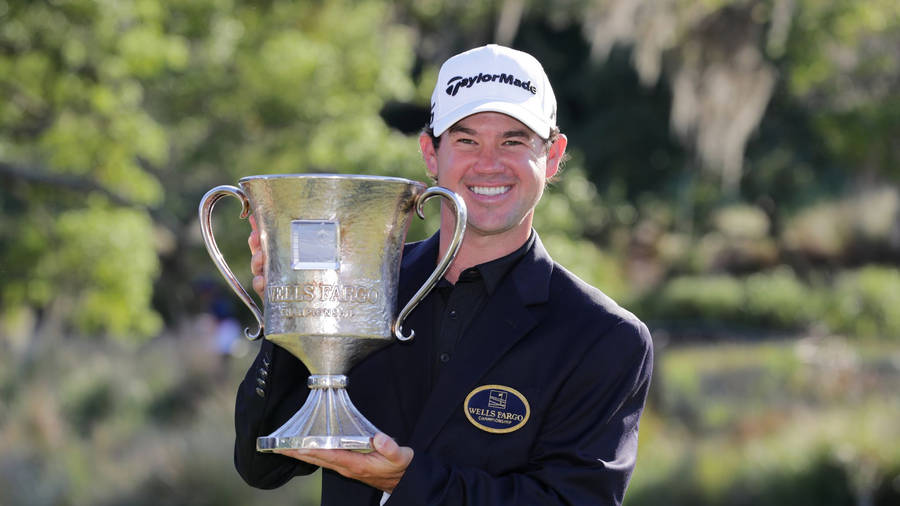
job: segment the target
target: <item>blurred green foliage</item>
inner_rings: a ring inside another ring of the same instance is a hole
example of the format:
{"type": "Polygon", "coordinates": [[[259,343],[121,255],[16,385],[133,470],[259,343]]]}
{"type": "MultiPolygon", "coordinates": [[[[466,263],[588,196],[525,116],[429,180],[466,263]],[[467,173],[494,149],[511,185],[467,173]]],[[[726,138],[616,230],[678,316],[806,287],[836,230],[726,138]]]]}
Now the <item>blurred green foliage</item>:
{"type": "MultiPolygon", "coordinates": [[[[255,173],[350,172],[427,179],[413,134],[424,123],[439,62],[461,50],[491,41],[529,51],[544,63],[559,100],[559,120],[573,158],[545,193],[534,224],[553,257],[648,321],[660,349],[650,407],[641,426],[641,454],[628,505],[896,504],[899,480],[896,344],[900,334],[900,201],[897,142],[900,125],[900,4],[892,0],[538,1],[452,2],[445,0],[295,2],[287,0],[0,0],[0,504],[315,504],[319,493],[315,477],[268,493],[241,484],[230,464],[232,390],[247,363],[235,361],[223,371],[200,339],[211,329],[191,327],[209,311],[208,286],[222,283],[202,246],[195,214],[205,191],[255,173]],[[710,152],[738,145],[736,171],[710,152]],[[755,344],[684,347],[682,342],[746,340],[755,344]],[[818,337],[774,343],[763,337],[784,334],[818,337]],[[772,86],[741,94],[758,77],[772,86]]],[[[240,279],[249,282],[247,232],[235,200],[218,204],[214,222],[218,244],[240,279]]],[[[414,220],[408,238],[421,239],[438,228],[437,204],[429,204],[425,222],[414,220]]]]}
{"type": "Polygon", "coordinates": [[[896,308],[900,302],[900,269],[874,265],[855,270],[840,271],[830,280],[816,278],[804,280],[787,267],[780,267],[772,271],[758,272],[742,277],[728,275],[684,276],[674,278],[659,291],[647,296],[643,301],[644,314],[676,325],[688,323],[713,326],[717,328],[747,328],[757,331],[825,331],[863,338],[876,338],[896,342],[900,335],[900,321],[896,308]]]}
{"type": "Polygon", "coordinates": [[[659,350],[655,391],[641,425],[641,439],[637,470],[625,502],[629,506],[648,504],[689,505],[751,505],[774,504],[832,505],[870,504],[886,506],[900,500],[900,489],[896,485],[900,470],[900,432],[895,421],[900,411],[894,390],[900,381],[896,346],[873,343],[862,345],[838,338],[810,338],[801,340],[772,341],[756,344],[728,344],[659,350]]]}
{"type": "MultiPolygon", "coordinates": [[[[412,63],[410,30],[389,22],[390,9],[381,2],[330,2],[326,3],[202,1],[141,1],[109,2],[77,0],[60,2],[3,2],[0,17],[0,159],[4,181],[0,272],[4,280],[0,303],[0,317],[30,308],[40,311],[40,322],[86,334],[142,339],[158,333],[162,320],[150,305],[154,289],[158,308],[169,321],[183,315],[192,297],[189,281],[209,266],[198,249],[194,218],[199,197],[215,184],[234,183],[241,176],[259,173],[323,171],[376,173],[415,177],[421,176],[415,141],[389,129],[378,114],[386,99],[412,99],[416,91],[408,74],[412,63]]],[[[221,242],[243,244],[248,228],[234,223],[220,233],[221,242]]],[[[245,247],[224,249],[246,263],[245,247]]]]}
{"type": "Polygon", "coordinates": [[[41,360],[25,364],[17,354],[0,354],[0,503],[10,506],[73,505],[262,505],[274,502],[304,505],[319,504],[318,477],[306,478],[302,486],[290,486],[274,491],[260,491],[245,485],[232,467],[234,387],[249,364],[250,355],[225,363],[213,351],[210,320],[199,320],[176,335],[168,334],[136,350],[131,345],[67,339],[39,351],[41,360]]]}
{"type": "Polygon", "coordinates": [[[856,271],[841,273],[836,280],[826,319],[836,331],[857,336],[900,339],[900,313],[896,309],[900,303],[900,270],[890,267],[868,266],[856,271]]]}
{"type": "Polygon", "coordinates": [[[703,321],[725,327],[729,325],[792,330],[805,330],[825,314],[823,302],[816,300],[817,292],[802,281],[789,268],[781,268],[770,272],[760,272],[741,278],[727,275],[705,276],[684,276],[673,279],[661,291],[648,298],[646,310],[651,314],[661,319],[679,321],[703,321]]]}
{"type": "MultiPolygon", "coordinates": [[[[897,227],[900,206],[895,187],[894,138],[900,109],[893,78],[900,70],[895,54],[880,50],[900,38],[897,7],[890,2],[724,1],[699,4],[634,1],[641,8],[626,12],[616,3],[567,2],[552,7],[539,2],[489,2],[463,8],[451,2],[247,2],[236,0],[160,0],[27,2],[3,0],[0,15],[0,175],[3,179],[0,224],[0,321],[7,334],[54,329],[140,341],[204,309],[194,284],[218,277],[199,244],[195,219],[197,202],[207,189],[251,174],[290,172],[354,172],[426,179],[413,133],[423,123],[438,62],[455,52],[496,38],[531,52],[543,61],[558,94],[561,126],[569,135],[572,161],[542,201],[536,225],[555,255],[573,270],[627,304],[661,292],[674,298],[658,315],[665,316],[686,304],[684,316],[740,320],[729,308],[746,299],[756,324],[791,330],[817,318],[842,333],[851,327],[810,313],[812,302],[781,311],[761,295],[767,282],[787,299],[798,300],[803,289],[784,272],[796,272],[807,289],[828,286],[810,281],[871,260],[889,265],[900,256],[897,227]],[[770,105],[748,142],[736,193],[688,136],[672,133],[680,72],[704,65],[750,79],[721,55],[738,46],[767,59],[758,72],[776,71],[770,105]],[[756,273],[754,288],[736,289],[728,279],[756,273]],[[711,286],[688,287],[693,277],[710,277],[711,286]],[[647,26],[657,26],[659,38],[653,40],[647,26]]],[[[225,256],[246,282],[246,225],[236,221],[234,202],[215,213],[216,233],[225,256]]],[[[415,222],[409,237],[423,238],[437,227],[435,211],[425,223],[415,222]]]]}

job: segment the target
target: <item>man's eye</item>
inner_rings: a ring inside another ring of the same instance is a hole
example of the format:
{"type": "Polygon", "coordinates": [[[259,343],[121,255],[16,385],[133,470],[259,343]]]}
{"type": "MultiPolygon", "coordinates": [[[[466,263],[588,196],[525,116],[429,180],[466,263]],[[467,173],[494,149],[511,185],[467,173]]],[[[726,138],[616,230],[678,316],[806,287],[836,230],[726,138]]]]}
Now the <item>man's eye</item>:
{"type": "Polygon", "coordinates": [[[457,140],[457,142],[465,144],[475,144],[475,142],[473,139],[465,138],[461,138],[457,140]]]}

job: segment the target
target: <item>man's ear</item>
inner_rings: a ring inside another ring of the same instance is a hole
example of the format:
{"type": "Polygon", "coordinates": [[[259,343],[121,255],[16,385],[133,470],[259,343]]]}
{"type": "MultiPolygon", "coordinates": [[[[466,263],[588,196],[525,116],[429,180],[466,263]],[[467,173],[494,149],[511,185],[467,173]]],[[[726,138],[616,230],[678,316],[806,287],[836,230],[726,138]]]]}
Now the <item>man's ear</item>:
{"type": "Polygon", "coordinates": [[[567,145],[567,137],[563,134],[559,134],[555,142],[550,146],[547,158],[547,164],[545,178],[549,179],[557,173],[564,156],[567,145]]]}
{"type": "Polygon", "coordinates": [[[426,133],[421,133],[419,139],[420,149],[427,169],[433,178],[437,179],[437,156],[433,141],[430,135],[426,133]]]}

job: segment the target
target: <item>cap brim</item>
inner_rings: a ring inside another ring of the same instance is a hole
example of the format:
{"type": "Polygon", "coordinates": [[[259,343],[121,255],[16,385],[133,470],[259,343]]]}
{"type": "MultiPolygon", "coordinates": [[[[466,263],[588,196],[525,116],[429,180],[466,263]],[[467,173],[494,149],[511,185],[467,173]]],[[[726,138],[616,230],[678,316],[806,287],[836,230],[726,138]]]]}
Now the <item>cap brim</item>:
{"type": "Polygon", "coordinates": [[[550,134],[551,125],[537,117],[522,105],[492,98],[480,101],[469,103],[434,120],[432,127],[435,136],[439,136],[454,124],[464,118],[480,112],[496,112],[505,114],[520,121],[543,139],[547,139],[550,134]]]}

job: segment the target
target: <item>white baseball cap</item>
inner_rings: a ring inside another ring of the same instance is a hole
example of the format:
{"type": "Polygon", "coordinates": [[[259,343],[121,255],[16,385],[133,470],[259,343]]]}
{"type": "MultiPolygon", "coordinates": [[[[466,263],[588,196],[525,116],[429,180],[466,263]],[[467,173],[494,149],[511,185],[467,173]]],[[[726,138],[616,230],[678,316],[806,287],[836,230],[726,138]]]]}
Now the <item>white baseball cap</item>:
{"type": "Polygon", "coordinates": [[[547,139],[556,123],[556,100],[549,81],[540,63],[530,54],[502,46],[491,44],[463,52],[447,60],[440,69],[437,82],[432,95],[430,125],[435,136],[439,136],[456,122],[475,113],[491,111],[506,114],[522,122],[542,138],[547,139]]]}

